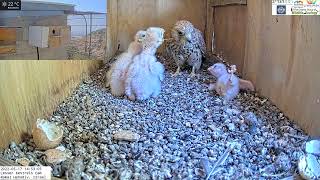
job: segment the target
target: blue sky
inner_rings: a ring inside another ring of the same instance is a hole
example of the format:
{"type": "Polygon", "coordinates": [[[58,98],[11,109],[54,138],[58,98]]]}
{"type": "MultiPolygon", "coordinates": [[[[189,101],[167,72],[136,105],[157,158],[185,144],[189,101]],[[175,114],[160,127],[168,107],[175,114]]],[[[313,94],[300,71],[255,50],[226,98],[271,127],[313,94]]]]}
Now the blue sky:
{"type": "Polygon", "coordinates": [[[39,1],[56,2],[72,4],[75,4],[76,6],[76,10],[81,11],[87,11],[104,12],[104,13],[106,12],[107,0],[36,0],[39,1]]]}

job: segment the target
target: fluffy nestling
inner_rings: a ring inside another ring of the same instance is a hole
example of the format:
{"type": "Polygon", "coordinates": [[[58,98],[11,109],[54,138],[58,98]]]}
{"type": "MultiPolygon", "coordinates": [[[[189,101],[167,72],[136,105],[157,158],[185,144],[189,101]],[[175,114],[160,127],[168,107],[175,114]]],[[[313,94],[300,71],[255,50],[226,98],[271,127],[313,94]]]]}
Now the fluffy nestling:
{"type": "Polygon", "coordinates": [[[235,65],[231,66],[231,71],[230,69],[228,73],[227,67],[223,64],[221,63],[217,63],[212,66],[208,68],[208,70],[211,74],[217,78],[217,82],[209,85],[209,90],[215,90],[219,95],[224,97],[224,100],[229,101],[233,99],[238,95],[240,90],[247,90],[254,91],[254,87],[252,83],[249,81],[243,80],[239,78],[234,74],[236,71],[236,67],[235,65]]]}
{"type": "Polygon", "coordinates": [[[192,67],[192,71],[191,76],[194,76],[196,72],[200,69],[202,62],[202,58],[205,57],[206,51],[206,47],[204,39],[201,31],[194,27],[190,21],[182,20],[177,22],[171,30],[172,39],[168,40],[166,44],[166,52],[168,56],[174,60],[177,65],[177,69],[175,75],[179,74],[182,67],[186,64],[192,67]]]}
{"type": "Polygon", "coordinates": [[[151,97],[155,97],[159,95],[161,91],[161,83],[164,79],[164,67],[159,61],[158,63],[155,54],[157,49],[163,42],[164,29],[160,28],[152,27],[147,30],[146,38],[143,42],[143,50],[139,55],[135,56],[133,62],[130,66],[127,75],[125,83],[125,93],[130,100],[145,100],[151,97]]]}
{"type": "Polygon", "coordinates": [[[142,43],[145,37],[146,33],[146,31],[138,31],[135,36],[135,40],[129,45],[128,50],[120,55],[117,60],[111,67],[106,76],[107,80],[107,82],[106,86],[111,88],[111,93],[115,96],[123,96],[125,93],[125,86],[124,86],[126,74],[130,64],[132,63],[134,55],[135,56],[141,53],[142,49],[142,43]]]}

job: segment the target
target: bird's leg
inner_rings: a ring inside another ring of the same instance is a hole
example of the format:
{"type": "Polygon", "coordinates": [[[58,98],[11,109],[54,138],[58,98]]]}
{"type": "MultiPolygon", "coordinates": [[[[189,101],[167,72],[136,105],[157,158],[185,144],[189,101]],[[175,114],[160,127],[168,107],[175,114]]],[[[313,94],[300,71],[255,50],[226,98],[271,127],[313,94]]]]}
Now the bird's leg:
{"type": "Polygon", "coordinates": [[[129,100],[134,101],[136,100],[136,98],[133,94],[129,96],[128,95],[129,100]]]}
{"type": "Polygon", "coordinates": [[[180,73],[180,69],[181,69],[179,65],[174,75],[175,76],[179,75],[180,73]]]}
{"type": "Polygon", "coordinates": [[[194,77],[196,75],[195,72],[195,67],[193,65],[192,70],[192,71],[190,75],[192,77],[194,77]]]}
{"type": "Polygon", "coordinates": [[[110,87],[110,83],[109,80],[106,84],[106,88],[109,88],[110,87]]]}
{"type": "Polygon", "coordinates": [[[109,70],[106,74],[106,88],[109,88],[111,84],[110,82],[111,80],[111,71],[109,70]]]}

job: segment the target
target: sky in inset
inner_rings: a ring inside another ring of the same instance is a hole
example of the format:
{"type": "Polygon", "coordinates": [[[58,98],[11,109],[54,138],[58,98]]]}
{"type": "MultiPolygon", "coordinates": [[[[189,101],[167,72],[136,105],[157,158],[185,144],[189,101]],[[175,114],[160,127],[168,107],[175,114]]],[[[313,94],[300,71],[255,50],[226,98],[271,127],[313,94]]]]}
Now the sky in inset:
{"type": "Polygon", "coordinates": [[[34,1],[39,1],[52,2],[63,3],[72,4],[76,5],[75,9],[78,11],[88,11],[101,12],[105,13],[106,12],[107,0],[31,0],[34,1]]]}

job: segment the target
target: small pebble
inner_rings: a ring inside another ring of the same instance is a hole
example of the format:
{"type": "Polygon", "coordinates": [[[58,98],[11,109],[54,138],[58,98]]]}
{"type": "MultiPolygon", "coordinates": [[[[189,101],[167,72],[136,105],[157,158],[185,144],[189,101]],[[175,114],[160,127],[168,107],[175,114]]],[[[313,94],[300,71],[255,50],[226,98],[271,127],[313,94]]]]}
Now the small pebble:
{"type": "Polygon", "coordinates": [[[27,158],[19,158],[21,159],[17,159],[16,162],[21,165],[24,166],[29,166],[30,162],[31,161],[27,158]]]}
{"type": "Polygon", "coordinates": [[[131,141],[129,142],[138,141],[140,139],[140,135],[131,131],[118,131],[120,132],[116,132],[113,136],[113,137],[115,140],[124,141],[131,141]]]}

